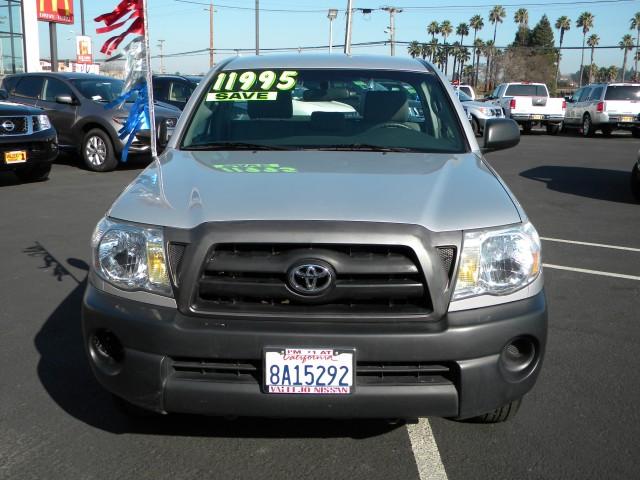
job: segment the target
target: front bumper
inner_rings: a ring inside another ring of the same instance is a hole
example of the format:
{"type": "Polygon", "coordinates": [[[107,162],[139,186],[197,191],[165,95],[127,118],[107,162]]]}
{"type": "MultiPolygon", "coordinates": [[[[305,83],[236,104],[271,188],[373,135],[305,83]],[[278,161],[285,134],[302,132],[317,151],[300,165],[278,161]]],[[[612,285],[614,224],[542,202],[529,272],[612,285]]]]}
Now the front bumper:
{"type": "Polygon", "coordinates": [[[183,314],[176,309],[142,303],[104,292],[89,284],[84,297],[82,313],[83,336],[92,368],[98,380],[106,389],[136,405],[160,412],[176,412],[217,415],[300,417],[332,417],[404,418],[434,416],[467,418],[490,411],[522,396],[532,388],[540,370],[545,349],[547,328],[547,311],[544,291],[531,298],[498,306],[448,313],[437,328],[391,322],[379,325],[272,321],[261,319],[221,322],[183,314]],[[395,384],[362,382],[357,374],[355,392],[347,396],[272,395],[263,393],[260,367],[264,347],[272,346],[313,347],[352,347],[356,349],[357,362],[413,363],[446,365],[449,373],[428,378],[424,382],[395,384]],[[218,360],[258,365],[255,375],[217,380],[206,375],[186,374],[175,366],[179,363],[195,366],[218,360]],[[515,338],[529,338],[536,344],[536,356],[530,367],[516,376],[504,370],[500,352],[515,338]],[[92,352],[91,335],[107,330],[114,334],[124,347],[120,361],[105,365],[92,352]]]}
{"type": "Polygon", "coordinates": [[[58,148],[57,135],[55,130],[51,129],[41,132],[37,132],[30,135],[0,136],[0,171],[5,171],[26,168],[35,164],[52,163],[58,155],[58,148]],[[7,164],[4,158],[4,153],[12,151],[26,151],[27,162],[7,164]]]}

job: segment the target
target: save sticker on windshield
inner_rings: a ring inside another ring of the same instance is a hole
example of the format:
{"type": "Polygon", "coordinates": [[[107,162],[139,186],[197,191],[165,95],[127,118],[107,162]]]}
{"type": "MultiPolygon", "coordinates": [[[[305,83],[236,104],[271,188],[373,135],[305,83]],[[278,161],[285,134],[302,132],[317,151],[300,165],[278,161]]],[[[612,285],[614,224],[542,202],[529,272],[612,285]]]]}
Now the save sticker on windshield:
{"type": "Polygon", "coordinates": [[[289,70],[278,72],[270,70],[263,71],[234,71],[218,73],[206,98],[207,102],[230,101],[276,101],[278,91],[290,91],[296,87],[298,72],[289,70]]]}

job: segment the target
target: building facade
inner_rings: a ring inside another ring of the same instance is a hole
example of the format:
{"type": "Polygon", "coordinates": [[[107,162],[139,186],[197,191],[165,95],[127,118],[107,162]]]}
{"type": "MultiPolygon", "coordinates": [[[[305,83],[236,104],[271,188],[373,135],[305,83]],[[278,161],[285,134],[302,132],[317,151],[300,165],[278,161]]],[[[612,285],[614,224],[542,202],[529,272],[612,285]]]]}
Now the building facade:
{"type": "Polygon", "coordinates": [[[40,71],[40,54],[38,32],[37,5],[35,0],[0,0],[0,75],[30,71],[40,71]]]}

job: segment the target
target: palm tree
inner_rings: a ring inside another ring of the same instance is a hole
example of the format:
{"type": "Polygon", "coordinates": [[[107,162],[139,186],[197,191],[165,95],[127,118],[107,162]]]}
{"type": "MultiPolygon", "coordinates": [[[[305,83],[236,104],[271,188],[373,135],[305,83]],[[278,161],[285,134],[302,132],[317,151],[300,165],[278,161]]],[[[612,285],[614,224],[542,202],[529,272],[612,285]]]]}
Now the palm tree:
{"type": "Polygon", "coordinates": [[[408,54],[413,58],[420,56],[422,51],[420,42],[414,40],[414,41],[410,42],[410,43],[407,48],[408,54]]]}
{"type": "Polygon", "coordinates": [[[489,18],[490,23],[494,24],[493,44],[495,44],[498,23],[502,23],[504,18],[506,17],[506,11],[501,5],[497,5],[490,11],[489,18]]]}
{"type": "Polygon", "coordinates": [[[428,35],[429,33],[432,37],[432,41],[435,40],[435,36],[440,33],[439,28],[439,24],[437,21],[433,21],[428,25],[427,29],[428,35]]]}
{"type": "Polygon", "coordinates": [[[434,48],[431,43],[424,43],[420,44],[420,55],[422,58],[424,61],[428,56],[431,61],[433,60],[434,48]]]}
{"type": "Polygon", "coordinates": [[[463,77],[463,72],[465,67],[465,63],[466,63],[471,59],[471,55],[468,48],[464,47],[460,47],[458,56],[459,66],[459,70],[458,79],[462,79],[463,77]]]}
{"type": "Polygon", "coordinates": [[[555,79],[555,86],[554,90],[557,90],[557,86],[560,66],[561,52],[564,36],[565,32],[571,28],[571,20],[566,16],[561,16],[556,20],[555,27],[556,29],[560,30],[559,48],[557,58],[557,63],[555,79]]]}
{"type": "Polygon", "coordinates": [[[456,34],[460,36],[460,44],[463,45],[464,41],[464,37],[469,35],[469,26],[468,24],[463,22],[458,25],[456,29],[456,34]]]}
{"type": "Polygon", "coordinates": [[[490,86],[489,79],[490,60],[493,53],[495,42],[489,39],[484,46],[484,53],[487,60],[485,70],[485,88],[484,86],[485,91],[488,91],[490,86]]]}
{"type": "Polygon", "coordinates": [[[630,30],[636,30],[636,54],[634,58],[635,62],[634,71],[634,80],[637,81],[638,79],[638,60],[640,56],[640,12],[636,12],[633,16],[630,21],[630,30]]]}
{"type": "Polygon", "coordinates": [[[519,34],[520,43],[523,47],[526,41],[525,32],[528,28],[528,10],[525,8],[519,8],[514,15],[514,22],[518,24],[519,30],[519,34]]]}
{"type": "Polygon", "coordinates": [[[600,39],[597,34],[592,34],[587,40],[587,44],[591,49],[590,63],[589,76],[589,83],[591,83],[595,80],[593,79],[594,73],[594,54],[595,48],[599,43],[600,39]]]}
{"type": "Polygon", "coordinates": [[[607,81],[611,82],[615,81],[618,75],[618,69],[617,67],[612,65],[607,70],[607,75],[605,81],[607,81]]]}
{"type": "MultiPolygon", "coordinates": [[[[479,15],[474,15],[470,20],[470,25],[474,32],[473,44],[475,49],[476,42],[477,32],[482,29],[484,25],[483,18],[479,15]]],[[[476,55],[474,51],[472,62],[472,66],[475,70],[476,60],[476,55]]],[[[475,74],[474,76],[474,80],[472,83],[475,87],[475,74]]]]}
{"type": "Polygon", "coordinates": [[[479,74],[480,65],[479,64],[481,55],[484,49],[484,44],[483,40],[478,38],[474,40],[475,58],[476,58],[474,70],[474,76],[473,87],[477,86],[479,74]]]}
{"type": "Polygon", "coordinates": [[[629,34],[625,34],[619,44],[620,49],[622,49],[624,53],[623,55],[622,78],[622,82],[624,82],[625,78],[627,62],[627,58],[628,52],[633,50],[634,44],[633,37],[629,34]]]}
{"type": "Polygon", "coordinates": [[[594,22],[594,15],[586,11],[581,13],[576,22],[576,26],[582,28],[583,36],[581,60],[581,64],[579,82],[579,86],[583,86],[582,85],[584,62],[584,50],[586,39],[586,35],[593,26],[594,22]]]}
{"type": "Polygon", "coordinates": [[[465,65],[462,72],[462,76],[465,80],[466,78],[466,83],[473,84],[474,68],[472,65],[465,65]]]}
{"type": "Polygon", "coordinates": [[[461,46],[459,42],[455,41],[452,45],[451,49],[450,50],[450,54],[453,58],[452,79],[452,80],[456,80],[457,64],[458,58],[460,51],[461,46]]]}
{"type": "Polygon", "coordinates": [[[449,20],[445,20],[440,24],[439,29],[441,35],[442,35],[443,39],[445,58],[444,68],[445,76],[447,76],[448,72],[448,61],[449,51],[447,43],[447,39],[449,35],[453,32],[453,26],[449,20]]]}

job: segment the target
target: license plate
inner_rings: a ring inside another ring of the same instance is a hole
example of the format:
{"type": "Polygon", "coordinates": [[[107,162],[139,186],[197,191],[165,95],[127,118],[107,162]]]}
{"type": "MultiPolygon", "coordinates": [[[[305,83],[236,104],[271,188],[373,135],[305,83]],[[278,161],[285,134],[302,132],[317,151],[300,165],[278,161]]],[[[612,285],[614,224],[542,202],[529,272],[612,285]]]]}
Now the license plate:
{"type": "Polygon", "coordinates": [[[544,119],[544,115],[532,115],[532,119],[535,120],[540,120],[544,119]]]}
{"type": "Polygon", "coordinates": [[[8,151],[4,153],[4,157],[5,163],[10,164],[19,163],[23,163],[27,161],[27,151],[8,151]]]}
{"type": "Polygon", "coordinates": [[[634,118],[631,116],[623,116],[620,121],[623,122],[633,122],[634,118]]]}
{"type": "Polygon", "coordinates": [[[353,382],[354,362],[355,350],[326,348],[269,348],[264,351],[264,383],[266,392],[276,394],[317,394],[343,395],[352,393],[354,388],[353,382]]]}

